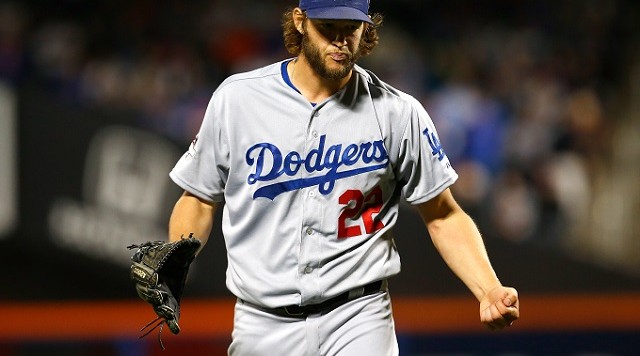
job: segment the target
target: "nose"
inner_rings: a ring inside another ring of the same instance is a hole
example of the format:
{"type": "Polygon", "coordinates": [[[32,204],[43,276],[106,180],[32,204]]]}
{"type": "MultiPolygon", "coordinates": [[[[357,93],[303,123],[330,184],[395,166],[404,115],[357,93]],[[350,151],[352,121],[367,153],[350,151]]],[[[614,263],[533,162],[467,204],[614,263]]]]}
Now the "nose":
{"type": "Polygon", "coordinates": [[[333,44],[338,46],[342,46],[346,45],[347,41],[347,33],[344,31],[335,31],[332,35],[333,38],[332,42],[333,44]]]}
{"type": "Polygon", "coordinates": [[[340,47],[346,45],[346,36],[338,34],[338,35],[335,36],[333,41],[331,42],[335,45],[340,47]]]}

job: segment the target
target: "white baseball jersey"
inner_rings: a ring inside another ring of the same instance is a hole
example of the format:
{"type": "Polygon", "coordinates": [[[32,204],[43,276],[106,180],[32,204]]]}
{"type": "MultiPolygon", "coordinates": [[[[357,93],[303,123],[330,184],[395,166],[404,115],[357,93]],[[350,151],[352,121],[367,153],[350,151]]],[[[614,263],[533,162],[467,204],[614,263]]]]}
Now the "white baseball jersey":
{"type": "Polygon", "coordinates": [[[286,71],[287,60],[249,72],[231,76],[221,84],[213,94],[197,137],[169,175],[185,191],[207,200],[224,203],[222,226],[228,256],[227,285],[231,292],[243,300],[267,307],[317,303],[359,286],[397,274],[400,270],[400,261],[391,230],[397,219],[400,199],[416,204],[430,200],[458,179],[440,144],[432,120],[417,100],[379,80],[373,73],[356,65],[351,80],[344,88],[321,103],[311,104],[291,84],[286,71]]]}

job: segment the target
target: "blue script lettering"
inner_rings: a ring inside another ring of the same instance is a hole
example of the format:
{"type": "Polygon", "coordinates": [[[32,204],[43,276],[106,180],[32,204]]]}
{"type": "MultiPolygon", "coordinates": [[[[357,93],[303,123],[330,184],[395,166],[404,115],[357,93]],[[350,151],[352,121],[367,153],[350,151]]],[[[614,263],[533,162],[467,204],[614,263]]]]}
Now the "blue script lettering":
{"type": "Polygon", "coordinates": [[[248,165],[254,167],[254,172],[248,175],[247,182],[251,185],[261,181],[266,182],[274,180],[283,175],[291,177],[296,175],[302,167],[309,173],[325,172],[324,175],[305,178],[301,178],[270,184],[259,188],[254,194],[254,198],[265,197],[272,200],[281,193],[317,185],[321,193],[325,195],[332,191],[337,180],[384,168],[388,165],[388,155],[382,140],[357,144],[350,144],[345,147],[341,144],[332,145],[326,148],[326,135],[321,135],[318,146],[310,150],[306,157],[295,151],[291,151],[284,156],[278,147],[270,143],[259,143],[252,146],[247,150],[245,159],[248,165]],[[342,166],[352,166],[361,161],[367,165],[363,167],[339,172],[337,171],[342,166]]]}

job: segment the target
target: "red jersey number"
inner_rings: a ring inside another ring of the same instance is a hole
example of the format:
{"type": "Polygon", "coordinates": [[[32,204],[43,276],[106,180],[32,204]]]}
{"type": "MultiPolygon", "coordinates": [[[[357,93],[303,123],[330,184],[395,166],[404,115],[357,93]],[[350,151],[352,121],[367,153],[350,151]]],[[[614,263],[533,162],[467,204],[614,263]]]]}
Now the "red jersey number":
{"type": "Polygon", "coordinates": [[[383,228],[385,223],[376,218],[383,204],[381,187],[377,186],[365,197],[361,191],[357,190],[346,190],[339,198],[339,204],[348,206],[340,215],[338,223],[338,238],[346,238],[363,235],[362,229],[359,223],[357,225],[347,226],[347,220],[351,221],[362,220],[365,232],[370,234],[383,228]]]}

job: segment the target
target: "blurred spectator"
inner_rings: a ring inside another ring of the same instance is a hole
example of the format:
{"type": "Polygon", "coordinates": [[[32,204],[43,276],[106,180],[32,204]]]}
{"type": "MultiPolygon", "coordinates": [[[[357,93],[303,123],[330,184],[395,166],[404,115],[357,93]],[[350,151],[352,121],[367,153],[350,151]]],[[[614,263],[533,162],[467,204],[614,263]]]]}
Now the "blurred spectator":
{"type": "Polygon", "coordinates": [[[493,227],[493,231],[500,237],[513,241],[520,242],[534,237],[537,227],[540,222],[540,212],[539,201],[535,192],[522,174],[517,170],[510,169],[503,171],[495,183],[495,188],[491,198],[490,221],[493,227]]]}

